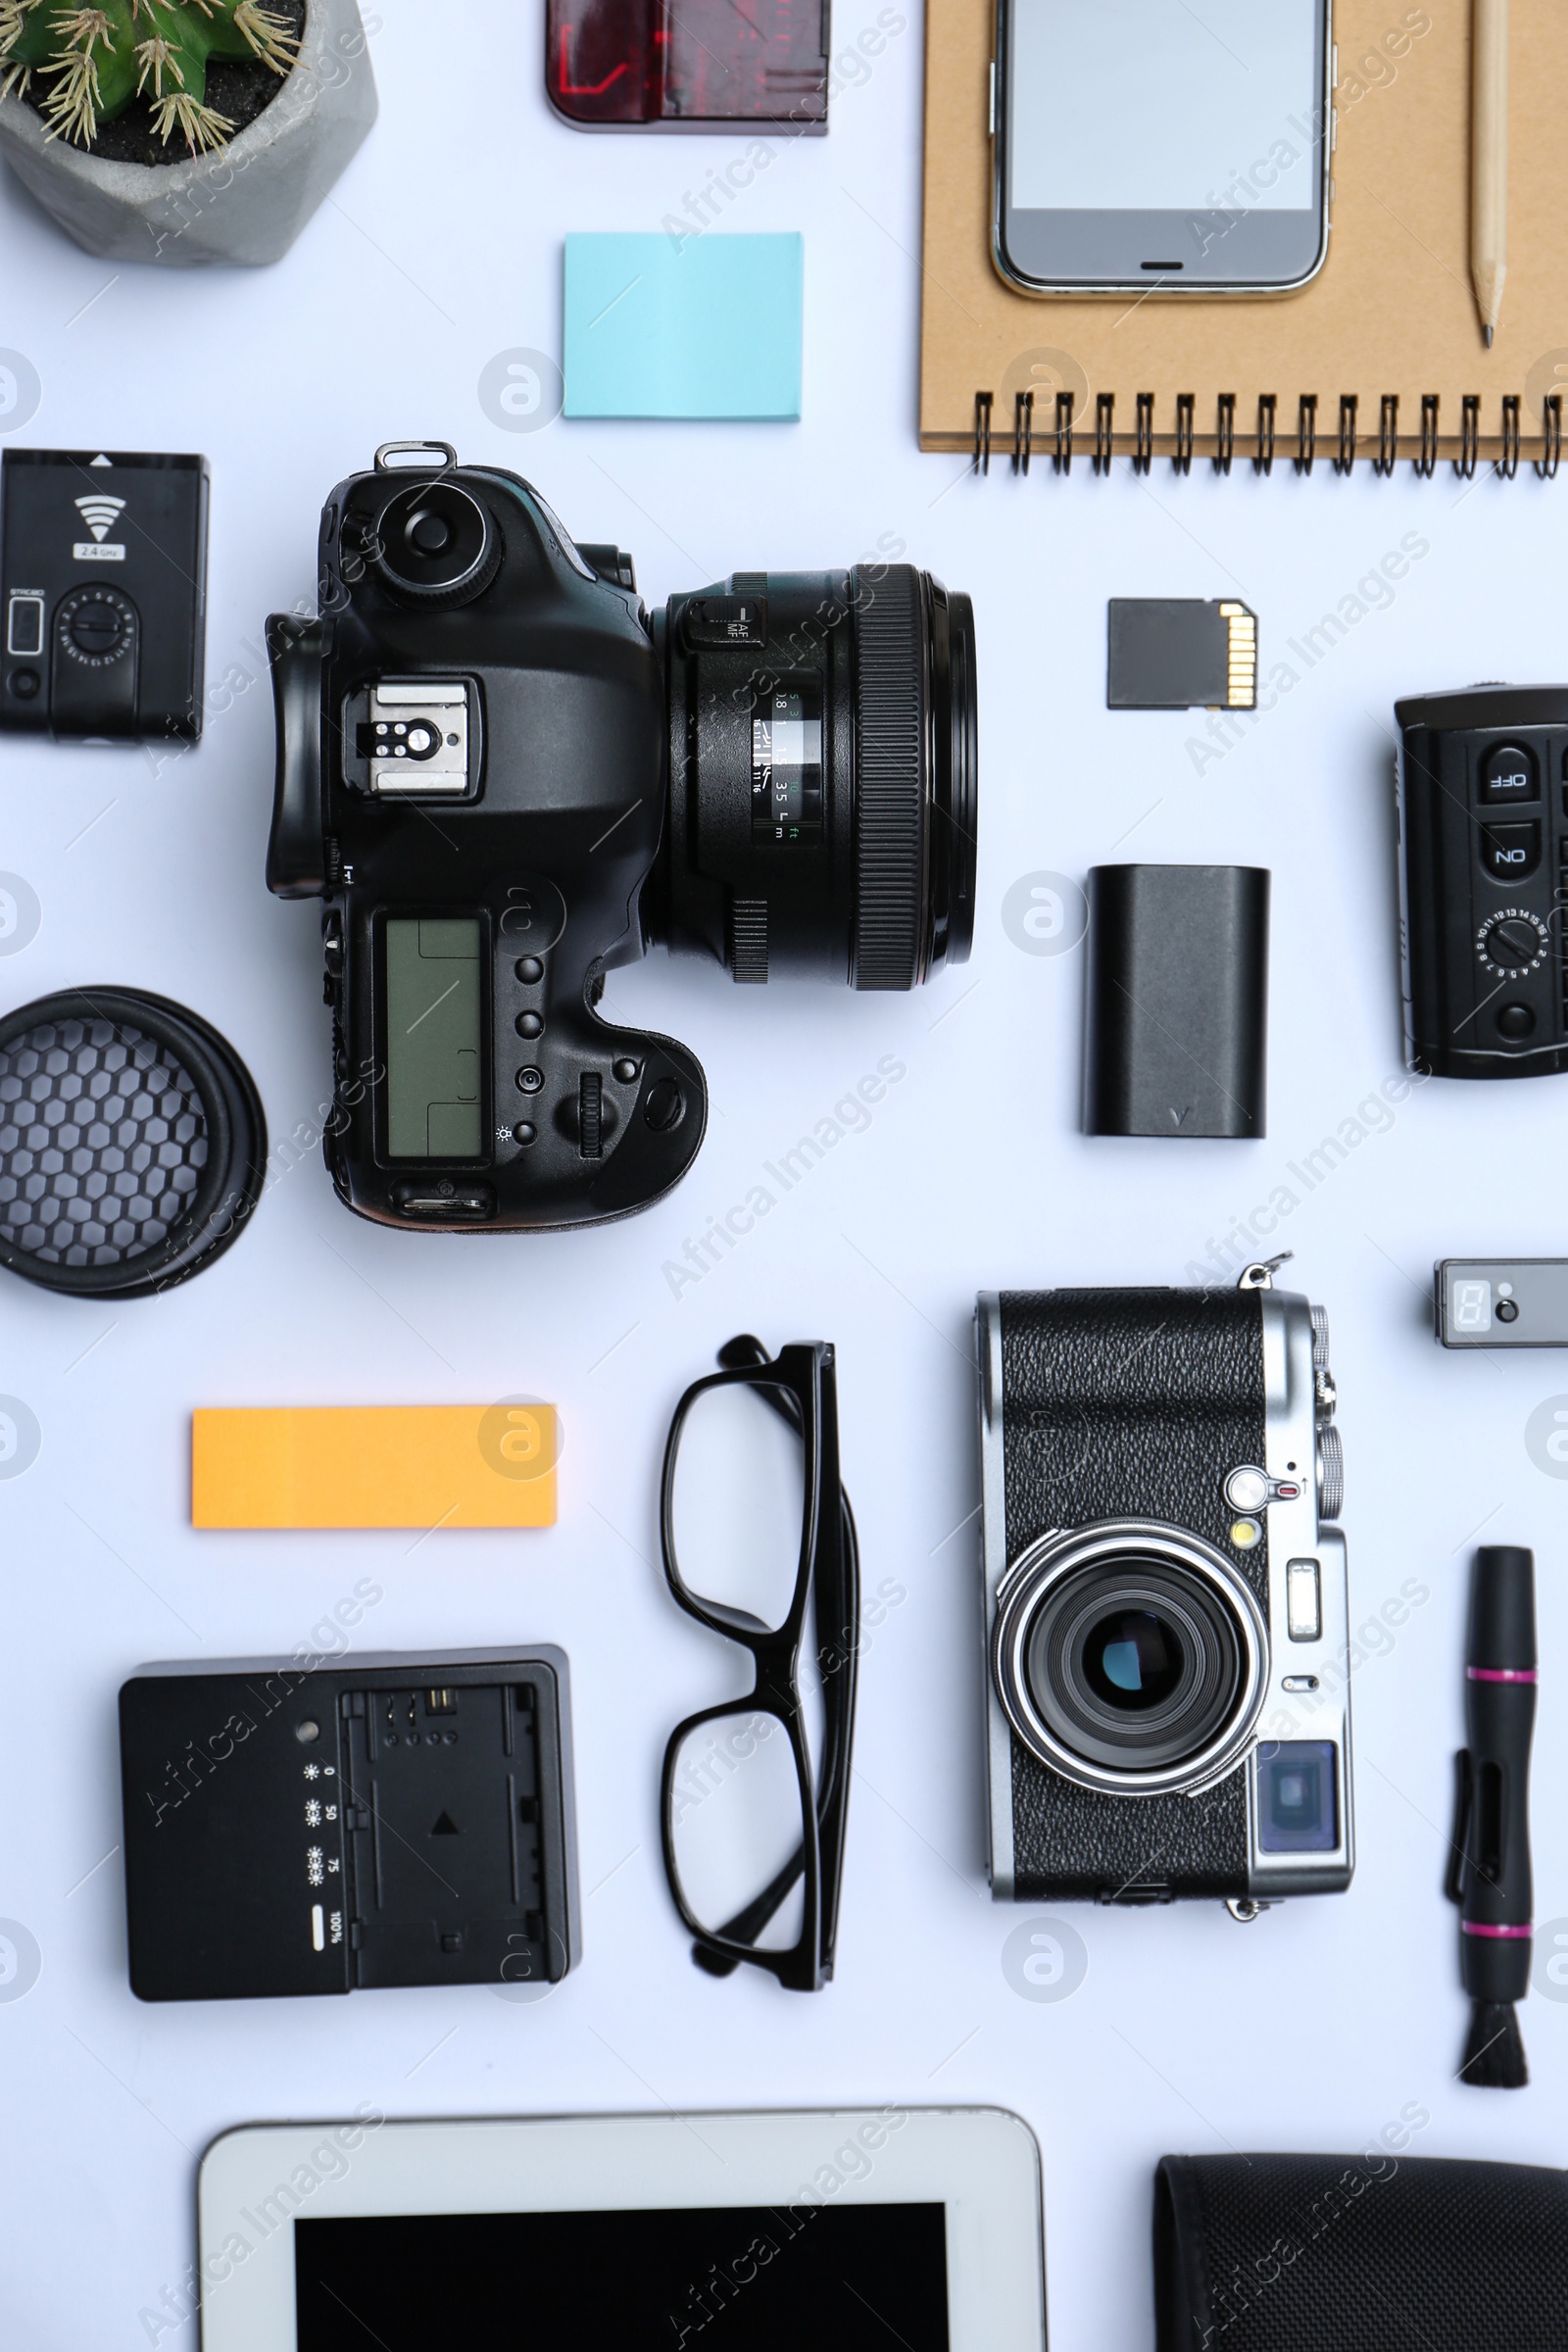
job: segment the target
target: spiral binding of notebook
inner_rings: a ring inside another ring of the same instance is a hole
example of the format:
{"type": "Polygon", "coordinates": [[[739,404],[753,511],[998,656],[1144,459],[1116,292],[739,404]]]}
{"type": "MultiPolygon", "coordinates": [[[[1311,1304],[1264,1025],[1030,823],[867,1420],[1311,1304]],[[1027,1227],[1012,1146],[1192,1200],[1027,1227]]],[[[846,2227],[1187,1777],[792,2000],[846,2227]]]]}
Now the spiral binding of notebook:
{"type": "Polygon", "coordinates": [[[928,0],[926,51],[925,193],[920,447],[969,456],[977,471],[1071,473],[1075,457],[1103,477],[1123,456],[1140,474],[1166,458],[1182,475],[1202,460],[1217,471],[1350,474],[1358,460],[1387,476],[1403,461],[1422,478],[1450,464],[1462,479],[1490,465],[1502,478],[1558,473],[1568,371],[1568,52],[1554,0],[1514,0],[1508,282],[1494,348],[1482,344],[1468,270],[1469,7],[1405,10],[1393,24],[1387,0],[1336,0],[1339,79],[1330,258],[1320,275],[1295,296],[1030,299],[1004,282],[991,264],[990,12],[967,0],[928,0]]]}
{"type": "MultiPolygon", "coordinates": [[[[1075,434],[1073,395],[1058,391],[1043,444],[1037,440],[1035,392],[1028,389],[1015,393],[1010,445],[1011,470],[1026,477],[1037,450],[1048,456],[1055,473],[1071,472],[1076,443],[1084,443],[1094,473],[1107,475],[1120,444],[1114,427],[1115,394],[1097,393],[1093,436],[1075,434]]],[[[1399,453],[1398,394],[1381,396],[1375,450],[1358,431],[1358,395],[1341,395],[1337,433],[1326,447],[1319,442],[1317,395],[1299,395],[1298,424],[1290,461],[1298,473],[1310,474],[1318,459],[1327,454],[1337,474],[1349,474],[1359,454],[1383,476],[1394,473],[1399,453]]],[[[1271,474],[1277,454],[1287,454],[1277,435],[1277,395],[1259,394],[1250,449],[1237,450],[1236,395],[1216,395],[1216,422],[1208,452],[1215,472],[1228,475],[1239,453],[1261,474],[1271,474]]],[[[1436,471],[1442,447],[1440,395],[1422,395],[1420,446],[1407,454],[1418,475],[1429,477],[1436,471]]],[[[1502,395],[1499,445],[1492,461],[1498,475],[1511,479],[1517,473],[1521,452],[1521,397],[1502,395]]],[[[1532,461],[1537,475],[1550,479],[1559,469],[1562,432],[1562,394],[1544,396],[1541,449],[1532,461]]],[[[1473,478],[1481,458],[1481,396],[1464,395],[1458,451],[1450,458],[1456,475],[1473,478]]],[[[1138,393],[1133,445],[1126,452],[1136,472],[1150,473],[1155,453],[1153,394],[1138,393]]],[[[1195,396],[1176,395],[1174,446],[1167,451],[1175,471],[1190,473],[1195,453],[1195,396]]],[[[995,395],[989,390],[975,392],[973,463],[978,472],[989,473],[993,449],[995,395]]]]}

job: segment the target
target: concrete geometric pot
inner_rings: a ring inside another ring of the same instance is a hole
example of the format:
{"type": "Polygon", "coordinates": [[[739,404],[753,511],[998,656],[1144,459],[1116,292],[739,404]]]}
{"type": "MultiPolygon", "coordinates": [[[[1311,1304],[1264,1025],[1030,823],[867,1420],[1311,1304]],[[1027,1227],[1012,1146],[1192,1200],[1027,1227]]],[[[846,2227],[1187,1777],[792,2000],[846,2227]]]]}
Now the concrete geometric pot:
{"type": "Polygon", "coordinates": [[[0,98],[0,150],[16,173],[78,245],[102,259],[172,267],[270,264],[285,253],[363,142],[377,115],[377,99],[357,0],[309,0],[299,58],[276,96],[220,151],[155,166],[101,159],[63,138],[53,138],[34,108],[17,95],[0,98]]]}

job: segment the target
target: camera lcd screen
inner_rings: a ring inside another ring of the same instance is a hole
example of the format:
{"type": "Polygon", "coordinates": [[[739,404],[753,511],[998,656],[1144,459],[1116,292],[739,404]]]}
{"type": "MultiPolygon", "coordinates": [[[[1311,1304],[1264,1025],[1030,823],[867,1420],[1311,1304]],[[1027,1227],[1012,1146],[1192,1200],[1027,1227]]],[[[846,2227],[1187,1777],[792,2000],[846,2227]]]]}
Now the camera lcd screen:
{"type": "Polygon", "coordinates": [[[872,2342],[904,2343],[907,2352],[949,2352],[946,2206],[932,2202],[347,2218],[294,2222],[297,2352],[341,2352],[345,2343],[464,2347],[532,2343],[564,2352],[601,2352],[601,2347],[746,2347],[746,2352],[861,2352],[872,2342]]]}
{"type": "Polygon", "coordinates": [[[477,1157],[481,1152],[479,926],[477,919],[387,918],[384,928],[387,1150],[389,1157],[424,1161],[477,1157]]]}
{"type": "Polygon", "coordinates": [[[1333,1852],[1339,1843],[1336,1782],[1337,1748],[1332,1741],[1293,1741],[1262,1744],[1257,1756],[1258,1844],[1265,1853],[1333,1852]]]}
{"type": "Polygon", "coordinates": [[[754,840],[790,841],[820,838],[823,822],[823,789],[820,713],[801,690],[775,689],[752,721],[752,800],[754,840]]]}
{"type": "Polygon", "coordinates": [[[1311,0],[1205,0],[1200,11],[1170,0],[1014,0],[1010,202],[1015,208],[1059,211],[1200,212],[1229,203],[1258,210],[1310,210],[1318,199],[1310,122],[1314,105],[1319,12],[1311,0]],[[1244,174],[1243,191],[1226,195],[1244,174]]]}

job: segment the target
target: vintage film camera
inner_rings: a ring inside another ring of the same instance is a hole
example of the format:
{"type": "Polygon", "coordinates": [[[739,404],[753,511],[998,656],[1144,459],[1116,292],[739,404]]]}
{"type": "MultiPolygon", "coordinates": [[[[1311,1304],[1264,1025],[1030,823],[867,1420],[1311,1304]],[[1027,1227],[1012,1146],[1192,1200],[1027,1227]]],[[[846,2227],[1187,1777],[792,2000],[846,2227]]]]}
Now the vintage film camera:
{"type": "Polygon", "coordinates": [[[320,896],[338,1095],[325,1151],[338,1195],[361,1214],[391,1225],[534,1230],[595,1222],[644,1208],[681,1178],[703,1140],[708,1094],[697,1058],[675,1040],[610,1026],[596,1011],[606,973],[659,942],[713,956],[741,983],[793,972],[873,989],[907,989],[967,955],[973,926],[976,789],[974,639],[970,602],[911,566],[888,563],[813,574],[739,574],[648,615],[619,549],[575,546],[535,491],[511,472],[460,466],[447,444],[394,444],[332,494],[321,518],[319,621],[270,620],[279,760],[267,881],[280,897],[320,896]]]}
{"type": "Polygon", "coordinates": [[[997,1899],[1146,1903],[1195,1896],[1220,1897],[1242,1919],[1286,1894],[1343,1891],[1353,1872],[1345,1543],[1336,1529],[1344,1481],[1323,1310],[1273,1287],[1269,1266],[1253,1265],[1235,1291],[1167,1289],[982,1294],[978,1311],[992,1886],[997,1899]]]}

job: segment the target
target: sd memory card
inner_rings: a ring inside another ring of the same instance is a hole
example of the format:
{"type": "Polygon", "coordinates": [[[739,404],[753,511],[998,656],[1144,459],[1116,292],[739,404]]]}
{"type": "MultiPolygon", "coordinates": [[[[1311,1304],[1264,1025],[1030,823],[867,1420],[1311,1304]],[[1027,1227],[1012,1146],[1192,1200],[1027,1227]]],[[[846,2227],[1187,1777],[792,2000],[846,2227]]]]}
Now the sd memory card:
{"type": "Polygon", "coordinates": [[[1256,695],[1256,617],[1249,608],[1235,600],[1111,599],[1108,605],[1108,709],[1253,709],[1256,695]]]}

